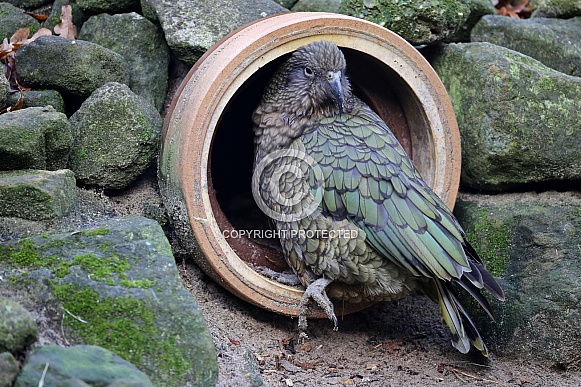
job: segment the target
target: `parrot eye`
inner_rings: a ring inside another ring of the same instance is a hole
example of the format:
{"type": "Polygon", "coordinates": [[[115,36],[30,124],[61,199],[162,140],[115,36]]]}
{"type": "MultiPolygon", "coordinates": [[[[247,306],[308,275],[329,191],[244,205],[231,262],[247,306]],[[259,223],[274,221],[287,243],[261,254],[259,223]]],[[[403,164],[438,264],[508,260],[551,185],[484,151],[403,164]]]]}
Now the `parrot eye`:
{"type": "Polygon", "coordinates": [[[312,77],[314,74],[313,70],[311,68],[307,67],[305,67],[304,70],[305,75],[309,76],[307,77],[312,77]]]}

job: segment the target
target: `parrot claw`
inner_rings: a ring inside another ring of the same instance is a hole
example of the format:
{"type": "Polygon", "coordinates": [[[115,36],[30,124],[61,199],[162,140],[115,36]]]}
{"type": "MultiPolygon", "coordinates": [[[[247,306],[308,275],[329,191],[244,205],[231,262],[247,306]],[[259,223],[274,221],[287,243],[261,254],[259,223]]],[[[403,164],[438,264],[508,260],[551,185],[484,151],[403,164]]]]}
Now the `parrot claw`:
{"type": "Polygon", "coordinates": [[[338,331],[338,321],[334,311],[334,307],[324,289],[333,281],[331,279],[323,278],[319,278],[308,286],[303,295],[299,304],[299,320],[298,324],[299,332],[299,339],[308,339],[306,332],[308,324],[307,320],[307,316],[309,313],[309,304],[311,300],[315,301],[319,307],[321,307],[328,317],[334,324],[333,330],[338,331]]]}
{"type": "Polygon", "coordinates": [[[292,273],[278,272],[265,266],[258,266],[254,268],[258,273],[271,279],[283,284],[291,286],[297,286],[302,284],[299,278],[296,274],[292,273]]]}
{"type": "Polygon", "coordinates": [[[298,344],[302,344],[309,339],[308,335],[304,332],[300,332],[299,335],[298,344]]]}

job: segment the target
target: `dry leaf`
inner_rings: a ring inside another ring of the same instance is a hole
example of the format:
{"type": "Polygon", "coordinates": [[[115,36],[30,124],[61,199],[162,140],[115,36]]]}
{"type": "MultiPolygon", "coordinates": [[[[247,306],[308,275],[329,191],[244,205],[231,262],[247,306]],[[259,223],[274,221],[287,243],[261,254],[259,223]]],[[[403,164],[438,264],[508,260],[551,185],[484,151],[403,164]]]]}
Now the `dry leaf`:
{"type": "Polygon", "coordinates": [[[76,39],[77,35],[77,27],[73,24],[72,11],[72,5],[67,5],[62,7],[61,16],[61,23],[60,23],[54,27],[54,33],[60,36],[71,39],[76,39]]]}
{"type": "Polygon", "coordinates": [[[32,12],[25,12],[30,16],[31,16],[37,20],[41,22],[45,21],[48,17],[48,15],[40,14],[36,14],[32,12]]]}
{"type": "Polygon", "coordinates": [[[29,39],[25,42],[28,43],[29,43],[42,36],[48,36],[52,35],[52,31],[49,29],[45,28],[41,28],[29,39]]]}
{"type": "Polygon", "coordinates": [[[4,70],[5,75],[9,82],[10,88],[10,93],[14,92],[19,91],[19,87],[18,78],[15,68],[15,64],[14,53],[12,52],[6,56],[2,63],[4,70]]]}
{"type": "Polygon", "coordinates": [[[13,52],[13,45],[10,43],[9,43],[7,38],[4,38],[3,42],[0,45],[0,61],[4,60],[7,55],[13,52]]]}
{"type": "Polygon", "coordinates": [[[19,98],[14,106],[8,107],[0,111],[0,114],[22,109],[23,105],[23,94],[21,89],[19,98]]]}
{"type": "Polygon", "coordinates": [[[497,0],[493,1],[493,5],[497,8],[497,14],[510,17],[514,19],[529,18],[532,12],[535,7],[534,5],[527,5],[529,2],[529,0],[521,0],[519,3],[518,0],[497,0]],[[516,5],[513,5],[514,2],[517,2],[516,5]]]}
{"type": "Polygon", "coordinates": [[[239,346],[240,345],[240,341],[233,339],[229,337],[228,338],[231,343],[232,344],[236,346],[239,346]]]}
{"type": "Polygon", "coordinates": [[[52,33],[49,29],[45,28],[40,29],[30,38],[28,38],[30,32],[29,28],[21,28],[14,33],[11,37],[9,44],[5,38],[4,42],[0,46],[0,60],[3,60],[2,53],[6,55],[10,52],[14,52],[21,46],[29,43],[41,36],[52,35],[52,33]]]}
{"type": "Polygon", "coordinates": [[[52,31],[46,28],[41,28],[30,38],[17,42],[13,43],[16,49],[22,45],[30,43],[38,38],[42,36],[48,36],[52,35],[52,31]]]}
{"type": "MultiPolygon", "coordinates": [[[[31,42],[41,36],[52,35],[52,32],[48,29],[42,28],[38,31],[30,38],[28,38],[30,30],[27,28],[21,28],[12,35],[9,42],[6,38],[0,45],[0,60],[4,73],[10,84],[10,92],[22,91],[23,90],[27,90],[21,86],[18,81],[18,76],[16,69],[14,55],[20,46],[31,42]]],[[[18,110],[14,108],[11,110],[18,110]]]]}
{"type": "Polygon", "coordinates": [[[320,362],[320,359],[316,359],[318,360],[311,362],[306,361],[304,362],[295,361],[295,365],[296,365],[305,370],[312,369],[316,369],[317,364],[320,362]]]}
{"type": "Polygon", "coordinates": [[[27,39],[30,33],[30,29],[28,28],[20,28],[12,35],[10,39],[10,43],[14,45],[15,44],[19,43],[27,39]]]}

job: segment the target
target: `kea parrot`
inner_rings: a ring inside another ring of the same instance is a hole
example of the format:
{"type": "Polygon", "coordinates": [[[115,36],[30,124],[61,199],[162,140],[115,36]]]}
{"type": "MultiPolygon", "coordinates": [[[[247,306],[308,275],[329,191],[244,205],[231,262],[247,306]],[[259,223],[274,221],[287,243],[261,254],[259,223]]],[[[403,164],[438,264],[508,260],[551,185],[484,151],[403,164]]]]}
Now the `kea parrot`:
{"type": "Polygon", "coordinates": [[[332,42],[319,41],[298,48],[275,72],[253,114],[255,153],[252,187],[255,199],[261,209],[272,218],[287,262],[298,280],[306,289],[300,301],[298,326],[301,339],[306,338],[307,320],[313,300],[338,328],[331,298],[353,302],[398,299],[408,294],[423,293],[440,305],[443,320],[450,329],[453,346],[463,353],[469,352],[470,343],[484,355],[488,355],[486,345],[470,317],[460,303],[453,283],[460,284],[493,319],[490,305],[480,291],[483,287],[499,300],[504,300],[503,290],[484,266],[477,253],[467,240],[463,230],[449,209],[424,181],[390,129],[374,111],[354,94],[346,73],[346,62],[342,51],[332,42]]]}

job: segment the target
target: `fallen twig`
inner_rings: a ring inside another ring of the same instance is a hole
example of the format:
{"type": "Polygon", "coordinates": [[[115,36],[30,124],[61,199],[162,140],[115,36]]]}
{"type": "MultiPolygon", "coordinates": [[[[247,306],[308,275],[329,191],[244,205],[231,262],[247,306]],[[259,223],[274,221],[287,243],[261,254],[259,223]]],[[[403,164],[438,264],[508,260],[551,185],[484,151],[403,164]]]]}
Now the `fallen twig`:
{"type": "Polygon", "coordinates": [[[484,378],[465,372],[453,367],[449,366],[443,366],[450,371],[460,380],[464,383],[466,382],[464,379],[459,376],[459,374],[469,378],[475,379],[499,385],[505,386],[505,384],[504,383],[489,379],[484,378]]]}
{"type": "Polygon", "coordinates": [[[49,365],[48,361],[45,365],[44,369],[38,384],[38,387],[43,387],[44,385],[44,381],[49,365]]]}
{"type": "Polygon", "coordinates": [[[78,316],[77,316],[73,314],[65,308],[63,306],[63,310],[72,317],[79,321],[80,322],[87,324],[88,322],[84,320],[78,316]]]}

